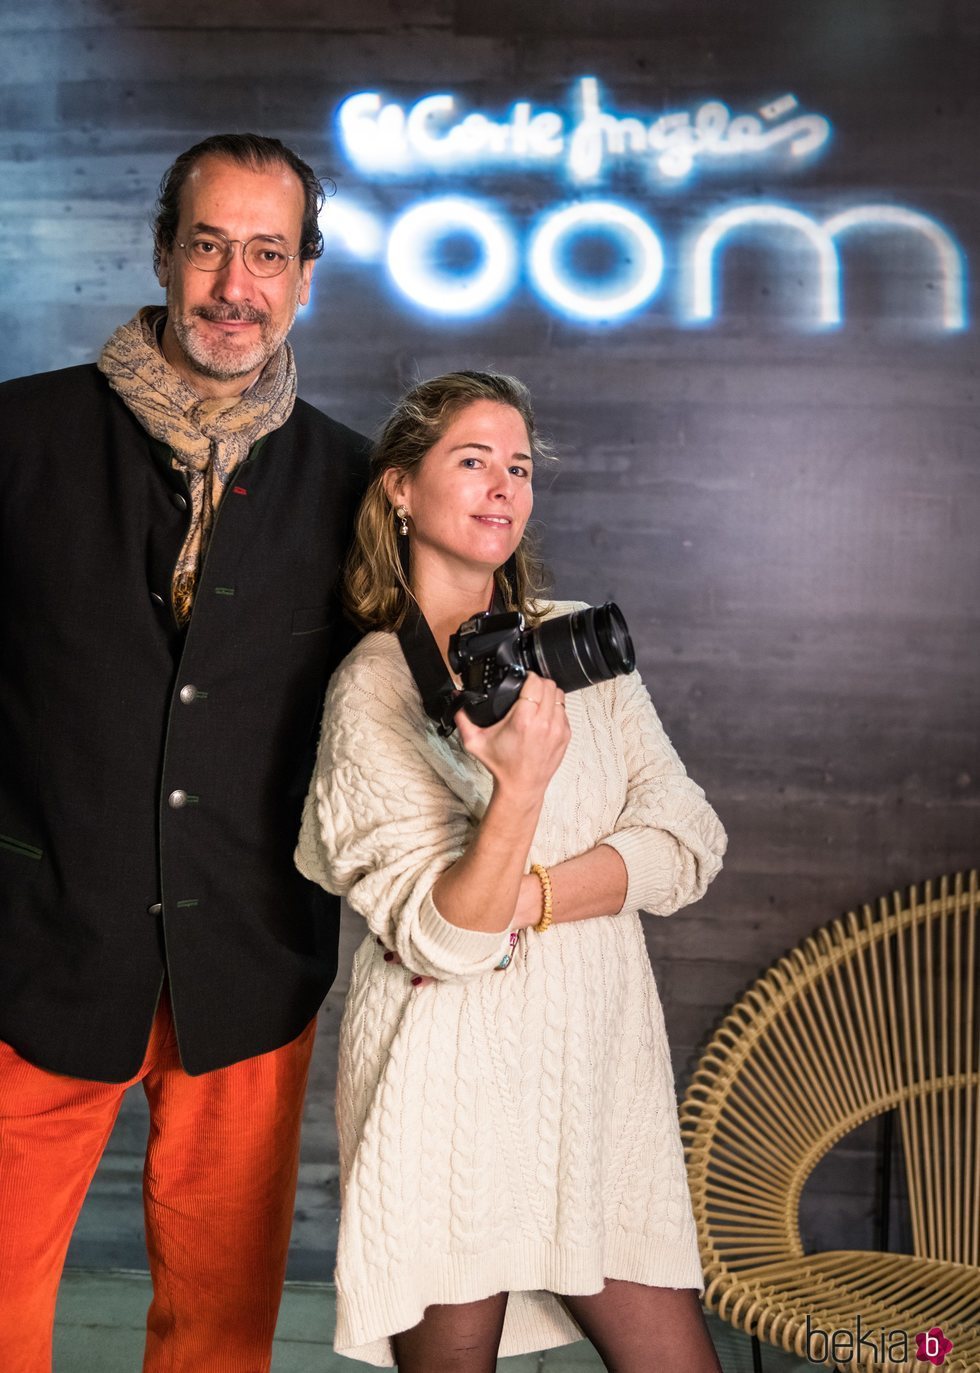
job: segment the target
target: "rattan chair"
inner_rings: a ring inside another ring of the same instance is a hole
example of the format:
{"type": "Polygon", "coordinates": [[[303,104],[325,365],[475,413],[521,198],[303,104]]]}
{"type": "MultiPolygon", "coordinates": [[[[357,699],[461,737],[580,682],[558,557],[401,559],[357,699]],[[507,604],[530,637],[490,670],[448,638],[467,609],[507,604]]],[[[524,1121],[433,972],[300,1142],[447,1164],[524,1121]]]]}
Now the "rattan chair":
{"type": "Polygon", "coordinates": [[[935,1365],[917,1359],[916,1335],[938,1326],[953,1345],[942,1366],[947,1373],[980,1373],[980,938],[976,871],[892,896],[822,928],[770,968],[727,1015],[700,1061],[682,1105],[681,1118],[705,1272],[707,1305],[735,1326],[784,1349],[857,1373],[927,1370],[935,1365]],[[803,1185],[817,1163],[844,1136],[871,1118],[896,1111],[907,1185],[913,1253],[849,1251],[804,1253],[797,1217],[803,1185]],[[909,1358],[902,1359],[902,1333],[908,1337],[909,1358]]]}

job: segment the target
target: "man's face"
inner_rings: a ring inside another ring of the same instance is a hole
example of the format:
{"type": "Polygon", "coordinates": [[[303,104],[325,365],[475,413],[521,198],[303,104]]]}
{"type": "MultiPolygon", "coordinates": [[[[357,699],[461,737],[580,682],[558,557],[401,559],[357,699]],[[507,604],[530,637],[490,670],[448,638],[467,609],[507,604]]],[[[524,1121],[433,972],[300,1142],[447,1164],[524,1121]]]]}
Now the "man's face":
{"type": "Polygon", "coordinates": [[[290,261],[282,273],[273,277],[256,277],[245,267],[241,245],[256,237],[267,238],[289,255],[299,252],[304,204],[303,188],[296,174],[285,165],[252,170],[221,157],[207,156],[196,164],[183,187],[175,244],[160,257],[159,281],[166,288],[168,315],[162,346],[166,358],[198,391],[227,394],[243,391],[257,376],[288,334],[298,306],[308,301],[313,262],[290,261]],[[235,242],[231,261],[218,271],[204,271],[191,264],[178,244],[196,234],[216,232],[235,242]]]}

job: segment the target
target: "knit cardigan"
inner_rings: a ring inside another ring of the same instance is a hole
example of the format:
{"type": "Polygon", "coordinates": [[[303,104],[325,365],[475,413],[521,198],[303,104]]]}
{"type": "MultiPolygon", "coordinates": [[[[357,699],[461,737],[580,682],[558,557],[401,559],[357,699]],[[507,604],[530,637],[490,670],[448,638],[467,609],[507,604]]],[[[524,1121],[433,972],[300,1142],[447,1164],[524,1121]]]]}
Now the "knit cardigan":
{"type": "Polygon", "coordinates": [[[427,718],[395,635],[373,632],[342,663],[328,691],[316,770],[304,813],[297,860],[302,873],[346,898],[371,931],[356,953],[341,1033],[337,1096],[342,1208],[338,1248],[336,1349],[375,1365],[392,1366],[391,1335],[417,1324],[428,1304],[469,1302],[506,1289],[511,1293],[500,1350],[502,1357],[567,1343],[581,1334],[553,1293],[595,1293],[607,1278],[701,1289],[702,1277],[684,1167],[664,1022],[637,910],[667,915],[701,896],[720,866],[726,836],[699,787],[688,778],[636,673],[567,696],[571,743],[548,788],[529,860],[552,866],[604,843],[621,853],[629,880],[620,914],[522,931],[507,970],[495,970],[509,947],[509,935],[465,930],[442,918],[430,894],[439,875],[465,851],[491,795],[492,778],[454,736],[443,740],[427,718]],[[386,963],[381,942],[403,961],[386,963]],[[413,988],[418,973],[437,980],[413,988]]]}

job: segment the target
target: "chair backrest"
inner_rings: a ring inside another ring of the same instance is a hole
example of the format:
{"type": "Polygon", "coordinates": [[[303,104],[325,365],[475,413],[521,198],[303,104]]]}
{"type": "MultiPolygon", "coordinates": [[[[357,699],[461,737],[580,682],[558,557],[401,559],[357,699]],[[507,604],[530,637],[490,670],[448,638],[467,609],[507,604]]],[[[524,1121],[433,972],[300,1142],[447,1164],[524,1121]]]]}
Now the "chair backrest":
{"type": "Polygon", "coordinates": [[[754,1268],[803,1254],[798,1222],[800,1194],[810,1171],[839,1139],[872,1117],[895,1108],[900,1121],[915,1255],[980,1266],[980,963],[977,874],[974,870],[892,896],[823,927],[771,967],[730,1011],[701,1059],[680,1110],[692,1193],[708,1276],[754,1268]]]}

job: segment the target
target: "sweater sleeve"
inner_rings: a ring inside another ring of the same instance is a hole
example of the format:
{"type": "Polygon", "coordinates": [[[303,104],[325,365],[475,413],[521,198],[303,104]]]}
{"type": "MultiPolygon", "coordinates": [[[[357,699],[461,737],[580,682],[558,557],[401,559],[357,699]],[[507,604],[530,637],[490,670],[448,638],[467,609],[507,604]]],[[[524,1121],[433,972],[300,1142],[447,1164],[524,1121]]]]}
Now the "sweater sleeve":
{"type": "Polygon", "coordinates": [[[387,947],[396,951],[410,971],[448,981],[464,981],[494,968],[509,949],[509,930],[493,934],[464,929],[444,919],[433,902],[431,891],[441,873],[461,857],[474,833],[475,821],[459,798],[437,774],[427,756],[426,720],[419,704],[406,701],[392,685],[384,663],[347,662],[336,675],[327,694],[317,764],[305,805],[295,862],[304,875],[345,898],[387,947]]]}
{"type": "Polygon", "coordinates": [[[613,832],[600,841],[619,851],[628,871],[628,889],[622,910],[642,910],[666,916],[701,897],[719,870],[727,842],[725,832],[699,786],[689,778],[664,730],[638,673],[609,682],[614,739],[624,751],[629,773],[626,800],[613,832]]]}

